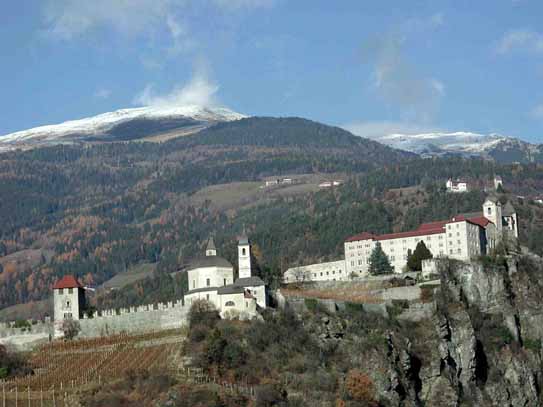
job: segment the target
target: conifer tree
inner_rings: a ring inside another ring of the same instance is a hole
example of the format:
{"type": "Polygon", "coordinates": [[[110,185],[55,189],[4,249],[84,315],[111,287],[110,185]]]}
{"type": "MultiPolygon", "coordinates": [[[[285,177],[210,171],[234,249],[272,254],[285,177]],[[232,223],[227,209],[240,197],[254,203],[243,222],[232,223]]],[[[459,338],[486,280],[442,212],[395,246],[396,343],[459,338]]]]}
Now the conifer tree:
{"type": "Polygon", "coordinates": [[[417,245],[415,251],[412,253],[408,253],[407,267],[411,271],[418,271],[422,270],[422,261],[433,258],[431,251],[427,247],[424,242],[425,241],[420,241],[417,245]]]}
{"type": "Polygon", "coordinates": [[[371,275],[388,274],[393,272],[393,268],[391,265],[388,257],[383,250],[379,241],[377,243],[371,254],[370,259],[369,272],[371,275]]]}

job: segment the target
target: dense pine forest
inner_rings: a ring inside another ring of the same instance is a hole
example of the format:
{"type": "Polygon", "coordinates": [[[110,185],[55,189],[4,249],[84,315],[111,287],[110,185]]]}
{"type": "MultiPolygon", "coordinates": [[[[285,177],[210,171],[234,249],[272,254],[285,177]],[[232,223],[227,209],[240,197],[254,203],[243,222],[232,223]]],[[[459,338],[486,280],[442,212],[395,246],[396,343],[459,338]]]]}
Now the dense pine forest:
{"type": "MultiPolygon", "coordinates": [[[[511,197],[536,195],[543,190],[543,167],[539,165],[502,165],[479,159],[444,158],[422,159],[352,135],[344,130],[301,119],[252,118],[218,125],[197,134],[162,143],[130,142],[89,145],[69,145],[0,154],[0,307],[47,298],[54,280],[67,273],[74,273],[86,284],[96,286],[144,262],[156,265],[154,276],[99,299],[105,307],[179,297],[184,285],[171,285],[170,275],[190,258],[199,255],[207,237],[214,234],[220,253],[234,263],[236,235],[245,227],[255,245],[255,252],[262,276],[272,285],[277,284],[282,272],[289,266],[340,257],[345,237],[365,230],[378,233],[411,229],[424,221],[444,219],[457,213],[478,211],[494,174],[502,175],[511,197]],[[296,184],[285,194],[260,191],[241,200],[244,185],[260,185],[266,177],[291,177],[295,180],[309,174],[326,179],[341,178],[345,184],[331,189],[306,188],[296,184]],[[474,187],[471,193],[457,195],[447,194],[442,187],[448,177],[466,177],[474,187]],[[218,203],[222,195],[199,195],[211,187],[225,185],[222,194],[231,195],[232,204],[226,209],[218,203]]],[[[522,243],[541,253],[543,240],[543,210],[528,199],[513,198],[521,219],[522,243]]]]}

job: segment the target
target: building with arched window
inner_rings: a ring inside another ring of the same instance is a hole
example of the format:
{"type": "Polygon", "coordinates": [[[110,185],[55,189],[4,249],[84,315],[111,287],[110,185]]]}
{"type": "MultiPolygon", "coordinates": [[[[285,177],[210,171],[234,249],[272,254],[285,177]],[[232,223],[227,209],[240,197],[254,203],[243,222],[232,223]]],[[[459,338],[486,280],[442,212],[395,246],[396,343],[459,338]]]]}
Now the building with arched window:
{"type": "Polygon", "coordinates": [[[205,252],[205,256],[193,259],[184,270],[187,274],[189,290],[185,295],[185,303],[189,305],[196,300],[206,300],[212,303],[220,311],[222,316],[228,315],[238,314],[249,317],[253,316],[259,308],[267,307],[265,284],[261,279],[253,274],[251,255],[251,246],[248,238],[244,234],[238,241],[238,276],[235,280],[234,266],[226,259],[218,255],[213,238],[209,239],[205,252]]]}

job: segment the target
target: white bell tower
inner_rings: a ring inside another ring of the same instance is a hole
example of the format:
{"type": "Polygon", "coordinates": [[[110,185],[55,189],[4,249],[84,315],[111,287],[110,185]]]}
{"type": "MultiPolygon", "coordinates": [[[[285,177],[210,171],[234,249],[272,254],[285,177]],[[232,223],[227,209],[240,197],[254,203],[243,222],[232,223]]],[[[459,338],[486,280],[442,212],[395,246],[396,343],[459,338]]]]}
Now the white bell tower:
{"type": "Polygon", "coordinates": [[[483,204],[484,217],[491,221],[495,225],[498,232],[502,231],[503,222],[502,217],[502,206],[500,202],[496,199],[490,196],[483,204]]]}
{"type": "Polygon", "coordinates": [[[239,278],[246,278],[251,277],[251,271],[252,269],[251,264],[251,260],[250,243],[245,233],[240,237],[238,244],[238,258],[239,278]]]}

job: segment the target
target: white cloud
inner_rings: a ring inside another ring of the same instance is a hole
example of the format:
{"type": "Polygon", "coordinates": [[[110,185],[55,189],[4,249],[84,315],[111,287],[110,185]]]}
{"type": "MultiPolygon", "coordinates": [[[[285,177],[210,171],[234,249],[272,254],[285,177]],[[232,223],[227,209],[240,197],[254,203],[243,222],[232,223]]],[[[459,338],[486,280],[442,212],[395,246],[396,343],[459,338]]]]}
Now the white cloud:
{"type": "Polygon", "coordinates": [[[365,122],[355,122],[346,124],[342,126],[345,129],[356,135],[367,138],[378,139],[384,136],[392,134],[413,134],[430,133],[442,131],[441,129],[434,127],[417,124],[406,122],[384,121],[369,121],[365,122]]]}
{"type": "Polygon", "coordinates": [[[183,106],[187,105],[214,106],[218,104],[217,94],[219,87],[216,83],[209,79],[206,71],[203,67],[199,67],[194,74],[190,81],[186,85],[175,87],[171,92],[164,94],[156,94],[153,89],[153,85],[147,85],[141,93],[134,98],[134,103],[138,105],[163,107],[168,106],[183,106]]]}
{"type": "Polygon", "coordinates": [[[177,46],[181,40],[186,41],[189,35],[187,24],[180,23],[180,17],[190,14],[192,8],[210,6],[214,9],[220,11],[235,11],[239,9],[252,9],[272,6],[276,0],[48,0],[44,12],[46,31],[54,37],[69,40],[82,36],[92,31],[102,29],[106,27],[122,34],[128,35],[153,33],[162,28],[168,29],[177,46]]]}
{"type": "Polygon", "coordinates": [[[543,104],[541,104],[537,106],[530,112],[530,115],[534,118],[539,119],[543,119],[543,104]]]}
{"type": "Polygon", "coordinates": [[[111,90],[104,88],[100,88],[96,90],[94,94],[94,97],[100,99],[108,99],[111,95],[111,90]]]}
{"type": "Polygon", "coordinates": [[[496,52],[500,54],[506,54],[518,50],[525,50],[538,53],[543,53],[543,34],[532,30],[524,29],[517,29],[505,33],[499,42],[496,47],[496,52]]]}
{"type": "Polygon", "coordinates": [[[169,49],[169,53],[176,55],[189,50],[193,49],[196,45],[196,41],[191,37],[189,28],[187,24],[183,22],[171,15],[168,15],[166,19],[166,23],[169,31],[172,38],[173,44],[169,49]]]}
{"type": "Polygon", "coordinates": [[[401,27],[404,32],[419,32],[433,30],[437,29],[445,25],[445,17],[444,13],[440,12],[432,15],[428,17],[419,17],[408,19],[401,27]]]}
{"type": "Polygon", "coordinates": [[[430,79],[432,86],[437,93],[441,96],[444,96],[445,94],[445,87],[444,83],[436,79],[430,79]]]}
{"type": "Polygon", "coordinates": [[[90,1],[70,0],[56,0],[48,2],[45,12],[45,18],[49,33],[55,37],[68,40],[73,39],[91,31],[107,27],[123,34],[137,34],[150,31],[164,20],[170,12],[174,0],[94,0],[90,1]]]}
{"type": "Polygon", "coordinates": [[[440,103],[446,92],[446,86],[442,81],[423,72],[420,64],[412,64],[405,55],[405,50],[410,39],[415,38],[420,41],[420,37],[428,37],[429,33],[434,32],[446,24],[444,13],[436,13],[426,17],[410,18],[387,32],[365,42],[362,48],[362,54],[363,62],[371,64],[373,68],[372,87],[377,93],[389,106],[399,109],[402,121],[421,123],[431,122],[439,109],[440,103]]]}
{"type": "Polygon", "coordinates": [[[363,52],[364,60],[373,64],[374,86],[378,93],[389,105],[398,107],[403,117],[416,122],[429,122],[437,111],[441,100],[445,93],[445,85],[438,79],[431,77],[427,77],[418,71],[417,67],[409,63],[404,56],[404,47],[405,37],[392,34],[386,34],[372,42],[366,43],[363,52]]]}

